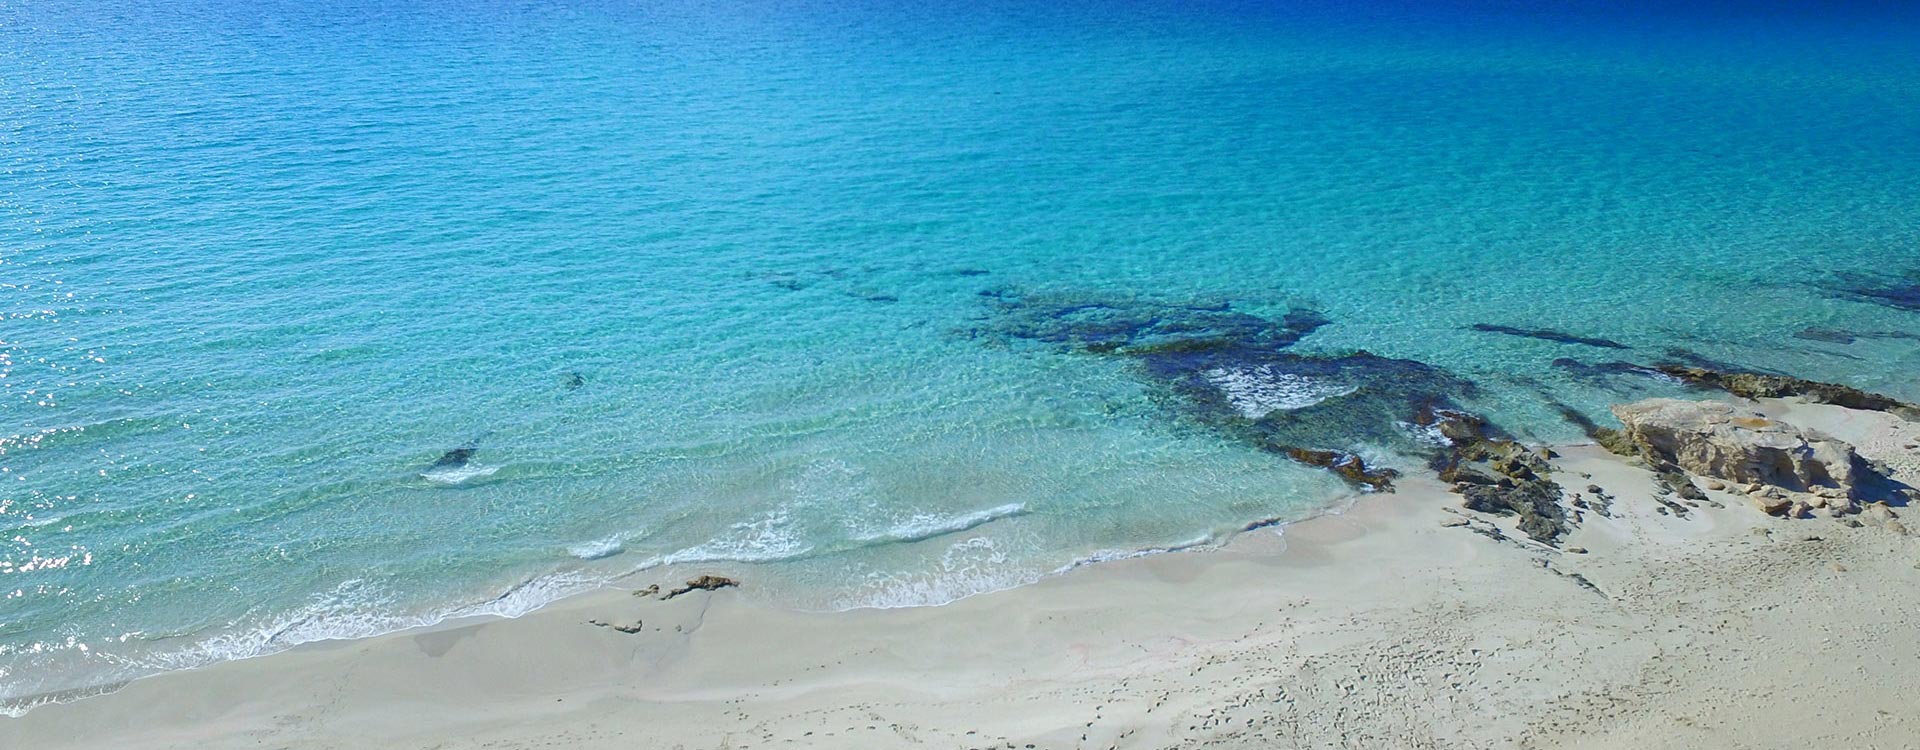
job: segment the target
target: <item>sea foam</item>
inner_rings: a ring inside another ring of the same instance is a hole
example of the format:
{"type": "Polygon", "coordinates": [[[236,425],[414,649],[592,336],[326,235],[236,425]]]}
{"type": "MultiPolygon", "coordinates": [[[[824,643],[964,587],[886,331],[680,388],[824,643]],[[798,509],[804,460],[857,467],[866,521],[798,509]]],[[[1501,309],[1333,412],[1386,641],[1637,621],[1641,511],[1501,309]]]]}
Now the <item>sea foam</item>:
{"type": "Polygon", "coordinates": [[[1233,407],[1249,419],[1258,419],[1276,411],[1303,409],[1330,399],[1352,394],[1358,387],[1279,371],[1269,365],[1246,368],[1218,368],[1207,370],[1203,374],[1207,381],[1219,389],[1233,407]]]}

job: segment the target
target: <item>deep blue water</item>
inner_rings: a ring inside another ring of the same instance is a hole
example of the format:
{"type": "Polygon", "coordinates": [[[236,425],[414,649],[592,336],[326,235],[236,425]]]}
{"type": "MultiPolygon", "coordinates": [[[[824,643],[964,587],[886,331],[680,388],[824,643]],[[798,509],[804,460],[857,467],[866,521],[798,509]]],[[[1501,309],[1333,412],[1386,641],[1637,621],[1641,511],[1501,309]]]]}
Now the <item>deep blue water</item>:
{"type": "MultiPolygon", "coordinates": [[[[1425,363],[1477,385],[1458,400],[1531,440],[1580,439],[1555,402],[1604,418],[1605,403],[1677,390],[1652,378],[1579,376],[1563,364],[1699,357],[1920,399],[1920,313],[1856,293],[1920,280],[1920,19],[1898,4],[1377,3],[1085,2],[180,2],[0,0],[0,698],[17,698],[470,614],[515,614],[634,569],[703,564],[741,573],[753,594],[812,608],[929,604],[1026,582],[1085,560],[1220,540],[1251,520],[1307,518],[1353,495],[1341,481],[1205,428],[1141,366],[1047,340],[1085,306],[1160,320],[1314,309],[1329,321],[1288,350],[1331,357],[1359,350],[1425,363]],[[1472,323],[1558,330],[1622,343],[1617,350],[1475,331],[1472,323]],[[466,466],[429,467],[461,446],[474,449],[466,466]]],[[[1354,383],[1229,367],[1204,377],[1250,417],[1340,404],[1354,383]]],[[[1420,460],[1389,439],[1329,424],[1318,445],[1417,471],[1420,460]]]]}

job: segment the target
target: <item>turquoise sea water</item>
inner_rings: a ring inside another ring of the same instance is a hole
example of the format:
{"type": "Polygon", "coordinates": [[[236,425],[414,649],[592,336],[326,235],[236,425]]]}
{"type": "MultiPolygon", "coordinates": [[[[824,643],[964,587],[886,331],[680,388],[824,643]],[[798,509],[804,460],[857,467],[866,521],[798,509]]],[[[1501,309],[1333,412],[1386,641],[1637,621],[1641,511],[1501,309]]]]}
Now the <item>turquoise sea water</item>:
{"type": "MultiPolygon", "coordinates": [[[[929,604],[1024,583],[1084,561],[1221,540],[1252,520],[1307,518],[1353,496],[1340,480],[1200,427],[1143,367],[1036,336],[1088,305],[1155,318],[1316,310],[1328,321],[1288,351],[1417,359],[1478,385],[1459,401],[1532,440],[1579,439],[1555,401],[1604,420],[1604,404],[1676,388],[1648,377],[1583,377],[1563,364],[1702,357],[1920,399],[1920,313],[1845,290],[1912,283],[1920,262],[1920,19],[1900,6],[1727,3],[1682,11],[1629,4],[1255,3],[1089,0],[1074,3],[311,1],[0,0],[0,699],[16,699],[471,614],[513,615],[635,569],[709,565],[744,577],[748,593],[812,609],[929,604]],[[1556,330],[1620,342],[1621,350],[1475,331],[1473,323],[1556,330]],[[469,463],[432,468],[463,446],[469,463]]],[[[1205,378],[1252,417],[1347,399],[1343,376],[1214,369],[1205,378]]],[[[1420,460],[1374,435],[1329,431],[1318,444],[1417,471],[1420,460]]]]}

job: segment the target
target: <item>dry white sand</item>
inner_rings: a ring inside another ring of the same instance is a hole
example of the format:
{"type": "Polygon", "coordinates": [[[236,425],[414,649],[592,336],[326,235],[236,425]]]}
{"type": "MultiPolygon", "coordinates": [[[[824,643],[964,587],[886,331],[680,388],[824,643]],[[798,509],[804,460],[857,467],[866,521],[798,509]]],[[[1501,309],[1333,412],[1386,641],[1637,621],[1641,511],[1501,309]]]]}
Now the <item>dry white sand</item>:
{"type": "MultiPolygon", "coordinates": [[[[1563,552],[1471,532],[1489,525],[1433,481],[1407,479],[1396,494],[1365,497],[1344,514],[1244,536],[1226,550],[1170,554],[1092,566],[1038,584],[933,608],[816,614],[781,611],[729,590],[659,601],[607,591],[567,601],[524,617],[327,645],[138,681],[118,691],[0,721],[0,748],[751,748],[755,747],[1274,748],[1918,748],[1920,737],[1920,540],[1873,523],[1856,529],[1834,519],[1773,519],[1726,493],[1682,518],[1658,512],[1651,475],[1592,448],[1565,448],[1556,477],[1573,492],[1595,483],[1617,498],[1611,519],[1588,513],[1563,552]],[[586,623],[645,624],[636,635],[586,623]]],[[[1920,486],[1919,429],[1883,415],[1770,403],[1769,411],[1849,439],[1920,486]]]]}

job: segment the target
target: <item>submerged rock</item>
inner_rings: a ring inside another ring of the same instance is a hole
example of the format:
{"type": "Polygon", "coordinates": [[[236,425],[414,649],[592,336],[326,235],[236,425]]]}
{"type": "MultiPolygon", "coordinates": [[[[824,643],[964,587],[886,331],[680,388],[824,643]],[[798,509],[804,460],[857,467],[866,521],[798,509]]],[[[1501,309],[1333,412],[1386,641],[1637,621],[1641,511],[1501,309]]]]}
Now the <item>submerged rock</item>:
{"type": "Polygon", "coordinates": [[[1920,271],[1910,271],[1903,274],[1876,277],[1853,273],[1843,274],[1827,288],[1833,295],[1908,311],[1920,311],[1920,271]]]}
{"type": "Polygon", "coordinates": [[[1378,356],[1364,351],[1331,355],[1300,355],[1285,350],[1330,321],[1318,312],[1295,307],[1276,319],[1244,312],[1231,302],[1184,304],[1131,300],[1071,298],[1000,290],[989,295],[997,311],[991,325],[974,332],[976,336],[1042,343],[1126,363],[1156,389],[1156,397],[1187,421],[1268,452],[1331,471],[1356,486],[1371,490],[1389,490],[1396,471],[1367,465],[1351,446],[1396,446],[1423,453],[1434,449],[1411,430],[1419,414],[1473,391],[1472,383],[1424,363],[1378,356]]]}
{"type": "Polygon", "coordinates": [[[1480,323],[1470,326],[1471,330],[1544,340],[1558,343],[1573,344],[1612,349],[1629,349],[1627,345],[1604,338],[1583,337],[1549,329],[1533,329],[1480,323]]]}
{"type": "Polygon", "coordinates": [[[997,307],[994,325],[980,332],[1012,338],[1055,344],[1090,353],[1147,353],[1167,348],[1179,351],[1221,347],[1277,349],[1289,346],[1330,322],[1323,315],[1309,309],[1292,309],[1278,321],[1235,309],[1229,302],[1175,303],[1128,298],[1109,298],[1048,294],[1029,294],[1006,289],[983,292],[997,307]]]}
{"type": "Polygon", "coordinates": [[[1872,472],[1849,444],[1829,436],[1765,418],[1737,413],[1733,406],[1722,402],[1653,399],[1611,407],[1624,426],[1624,433],[1664,477],[1670,467],[1730,482],[1756,483],[1795,492],[1810,492],[1822,488],[1832,488],[1847,497],[1856,497],[1865,472],[1872,472]]]}
{"type": "Polygon", "coordinates": [[[1564,372],[1576,380],[1592,383],[1596,383],[1620,376],[1631,376],[1652,379],[1663,379],[1668,377],[1655,368],[1624,361],[1613,361],[1597,363],[1588,363],[1565,357],[1552,360],[1549,365],[1564,372]]]}
{"type": "Polygon", "coordinates": [[[461,468],[467,466],[478,449],[470,446],[453,449],[448,451],[430,465],[429,470],[440,470],[461,468]]]}
{"type": "Polygon", "coordinates": [[[1857,340],[1857,336],[1847,332],[1834,329],[1815,327],[1809,327],[1793,334],[1795,338],[1839,344],[1852,344],[1857,340]]]}
{"type": "Polygon", "coordinates": [[[1399,476],[1398,472],[1390,468],[1368,468],[1360,457],[1354,454],[1335,451],[1323,451],[1294,447],[1288,447],[1275,452],[1282,452],[1290,458],[1298,462],[1327,469],[1351,483],[1377,490],[1391,489],[1393,479],[1399,476]]]}
{"type": "Polygon", "coordinates": [[[1920,334],[1897,331],[1851,331],[1820,327],[1809,327],[1793,334],[1795,338],[1841,344],[1851,344],[1861,339],[1894,340],[1920,340],[1920,334]]]}
{"type": "MultiPolygon", "coordinates": [[[[1664,354],[1667,361],[1655,367],[1656,371],[1672,376],[1665,368],[1676,365],[1713,371],[1732,373],[1746,373],[1761,372],[1762,370],[1708,357],[1688,349],[1675,347],[1665,349],[1664,354]]],[[[1779,374],[1769,372],[1766,374],[1779,374]]]]}

